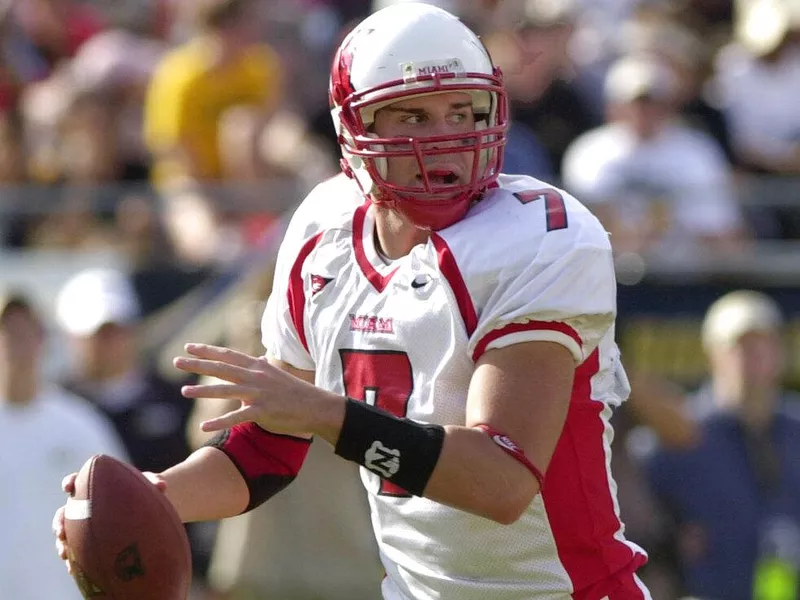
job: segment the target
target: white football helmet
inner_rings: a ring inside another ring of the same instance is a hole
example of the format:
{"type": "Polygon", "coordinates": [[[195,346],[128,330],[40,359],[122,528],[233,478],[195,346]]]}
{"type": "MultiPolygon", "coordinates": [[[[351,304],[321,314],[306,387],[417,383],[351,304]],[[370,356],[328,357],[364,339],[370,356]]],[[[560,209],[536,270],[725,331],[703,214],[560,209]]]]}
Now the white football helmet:
{"type": "Polygon", "coordinates": [[[390,6],[369,16],[347,36],[336,53],[331,71],[330,90],[331,111],[343,157],[341,163],[343,171],[378,202],[403,212],[418,226],[429,229],[441,229],[460,219],[483,191],[494,184],[500,172],[508,125],[508,102],[500,70],[494,66],[486,49],[478,37],[455,16],[430,4],[409,2],[390,6]],[[470,93],[476,122],[475,131],[462,134],[407,138],[379,138],[370,131],[376,110],[409,97],[455,91],[470,93]],[[474,159],[470,182],[433,186],[423,166],[424,156],[453,153],[454,142],[458,142],[458,152],[474,152],[474,159]],[[416,157],[422,175],[423,187],[399,186],[386,181],[387,161],[391,157],[416,157]]]}

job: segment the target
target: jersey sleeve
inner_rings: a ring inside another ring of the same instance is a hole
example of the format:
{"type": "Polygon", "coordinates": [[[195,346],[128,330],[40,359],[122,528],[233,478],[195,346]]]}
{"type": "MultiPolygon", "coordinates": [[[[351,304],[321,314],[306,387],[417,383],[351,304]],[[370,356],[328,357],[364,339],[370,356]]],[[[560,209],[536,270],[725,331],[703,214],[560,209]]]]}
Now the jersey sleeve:
{"type": "Polygon", "coordinates": [[[525,200],[530,197],[520,194],[521,200],[508,190],[504,199],[488,210],[485,219],[493,232],[491,244],[482,244],[467,257],[463,257],[466,282],[476,308],[477,323],[470,337],[469,351],[476,362],[486,350],[528,341],[548,341],[563,345],[578,363],[583,362],[594,350],[613,325],[616,315],[616,282],[611,249],[607,234],[594,216],[574,198],[558,190],[545,188],[548,192],[529,204],[525,200]],[[552,219],[563,211],[560,219],[552,219]]]}
{"type": "Polygon", "coordinates": [[[305,288],[302,275],[303,264],[314,249],[326,226],[344,213],[358,205],[358,200],[353,194],[349,182],[341,175],[317,186],[298,207],[289,222],[277,258],[272,289],[261,322],[262,342],[268,354],[301,370],[315,370],[315,364],[306,334],[307,325],[304,312],[305,300],[305,288]]]}
{"type": "Polygon", "coordinates": [[[469,343],[475,361],[487,350],[528,341],[547,341],[559,343],[568,349],[578,364],[589,356],[612,325],[615,318],[615,279],[610,255],[604,249],[584,246],[573,249],[567,254],[545,264],[534,262],[524,268],[504,285],[490,300],[479,319],[477,328],[469,343]]]}
{"type": "Polygon", "coordinates": [[[314,235],[314,224],[303,219],[303,212],[299,208],[290,221],[278,253],[271,292],[261,321],[262,342],[269,355],[301,370],[315,370],[315,364],[308,347],[304,332],[304,322],[297,322],[298,313],[297,302],[305,303],[301,290],[296,289],[297,269],[302,269],[303,251],[314,235]]]}

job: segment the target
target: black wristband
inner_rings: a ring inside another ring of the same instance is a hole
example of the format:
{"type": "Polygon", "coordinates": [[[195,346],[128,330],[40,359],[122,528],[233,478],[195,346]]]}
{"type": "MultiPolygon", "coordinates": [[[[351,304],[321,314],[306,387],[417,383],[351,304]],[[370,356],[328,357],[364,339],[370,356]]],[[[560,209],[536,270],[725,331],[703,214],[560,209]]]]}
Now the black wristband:
{"type": "Polygon", "coordinates": [[[387,481],[391,481],[413,495],[421,496],[436,465],[443,445],[445,433],[444,428],[438,425],[423,424],[407,419],[399,418],[365,403],[348,398],[344,420],[334,453],[348,460],[358,463],[387,481]]]}

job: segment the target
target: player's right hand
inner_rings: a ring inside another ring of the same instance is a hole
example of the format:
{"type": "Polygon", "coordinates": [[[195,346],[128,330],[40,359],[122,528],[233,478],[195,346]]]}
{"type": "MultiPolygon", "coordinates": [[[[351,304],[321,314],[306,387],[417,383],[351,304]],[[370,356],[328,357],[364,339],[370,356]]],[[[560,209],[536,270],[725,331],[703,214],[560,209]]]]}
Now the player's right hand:
{"type": "MultiPolygon", "coordinates": [[[[56,539],[56,549],[59,557],[66,562],[67,569],[71,574],[71,566],[68,560],[68,549],[65,528],[65,506],[61,506],[57,510],[53,518],[52,526],[56,539]]],[[[62,490],[70,496],[74,495],[75,487],[75,481],[77,477],[77,472],[65,476],[62,480],[62,490]]],[[[166,482],[161,475],[150,472],[143,472],[142,474],[161,491],[165,492],[167,486],[166,482]]]]}

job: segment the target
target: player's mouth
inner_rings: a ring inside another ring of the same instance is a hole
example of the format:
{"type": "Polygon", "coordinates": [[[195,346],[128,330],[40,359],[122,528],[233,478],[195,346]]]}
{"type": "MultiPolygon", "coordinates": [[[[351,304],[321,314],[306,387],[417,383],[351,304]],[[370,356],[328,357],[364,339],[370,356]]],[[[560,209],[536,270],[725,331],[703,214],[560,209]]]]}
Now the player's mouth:
{"type": "MultiPolygon", "coordinates": [[[[437,187],[440,186],[454,185],[460,181],[460,175],[453,169],[442,167],[438,167],[427,171],[428,180],[431,186],[437,187]]],[[[419,183],[423,184],[423,178],[422,174],[418,174],[416,178],[419,183]]]]}

